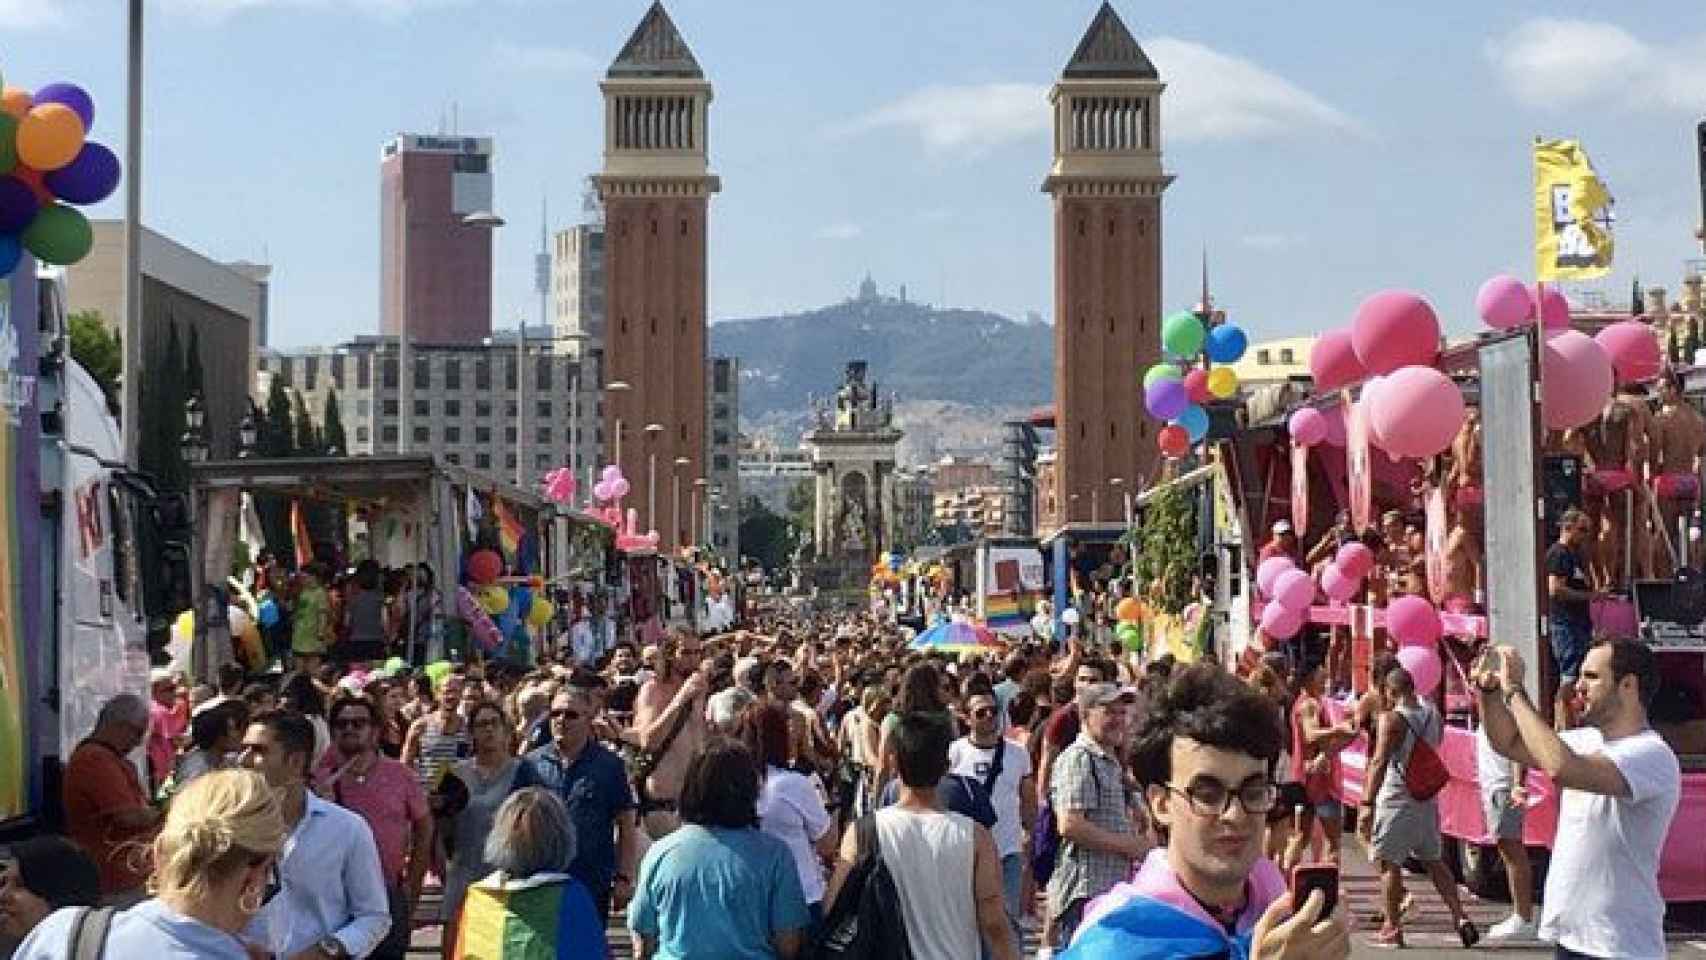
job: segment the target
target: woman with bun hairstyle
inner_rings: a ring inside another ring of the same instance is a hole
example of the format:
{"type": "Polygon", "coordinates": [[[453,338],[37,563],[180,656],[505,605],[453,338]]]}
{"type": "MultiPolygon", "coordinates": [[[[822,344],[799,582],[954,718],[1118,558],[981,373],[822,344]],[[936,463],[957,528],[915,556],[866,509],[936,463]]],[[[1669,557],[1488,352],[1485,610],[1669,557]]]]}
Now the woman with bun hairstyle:
{"type": "MultiPolygon", "coordinates": [[[[245,770],[220,770],[198,777],[175,799],[152,846],[154,872],[149,883],[153,898],[111,915],[103,957],[141,957],[160,960],[195,957],[207,960],[251,960],[252,952],[238,935],[271,895],[274,864],[286,834],[276,797],[260,774],[245,770]]],[[[70,942],[81,920],[85,937],[98,927],[99,911],[70,906],[48,915],[19,947],[14,960],[60,960],[71,956],[70,942]]]]}

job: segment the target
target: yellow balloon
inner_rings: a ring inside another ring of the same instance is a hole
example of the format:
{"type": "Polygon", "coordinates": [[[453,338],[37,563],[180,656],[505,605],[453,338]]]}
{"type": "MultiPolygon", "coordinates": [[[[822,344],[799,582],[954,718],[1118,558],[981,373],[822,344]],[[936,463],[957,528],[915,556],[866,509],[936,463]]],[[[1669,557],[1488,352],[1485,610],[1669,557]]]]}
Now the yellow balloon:
{"type": "Polygon", "coordinates": [[[80,116],[69,107],[55,102],[34,106],[20,121],[16,135],[16,146],[19,159],[26,165],[38,171],[56,170],[71,163],[83,146],[86,133],[80,116]]]}
{"type": "Polygon", "coordinates": [[[1236,374],[1230,367],[1224,366],[1214,367],[1209,373],[1206,384],[1210,393],[1217,398],[1222,399],[1231,398],[1238,390],[1238,379],[1236,374]]]}
{"type": "Polygon", "coordinates": [[[535,597],[527,618],[528,625],[535,627],[541,627],[549,623],[554,613],[554,607],[551,602],[541,597],[535,597]]]}
{"type": "Polygon", "coordinates": [[[494,616],[502,614],[510,605],[510,597],[507,589],[497,585],[492,585],[482,589],[479,598],[482,607],[490,614],[494,616]]]}

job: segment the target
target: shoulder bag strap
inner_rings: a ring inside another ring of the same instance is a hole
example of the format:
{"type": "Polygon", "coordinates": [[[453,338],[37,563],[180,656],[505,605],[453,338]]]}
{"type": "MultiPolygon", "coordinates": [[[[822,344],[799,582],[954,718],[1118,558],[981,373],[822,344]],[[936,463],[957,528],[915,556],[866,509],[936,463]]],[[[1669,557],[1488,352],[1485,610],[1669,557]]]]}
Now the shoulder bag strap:
{"type": "Polygon", "coordinates": [[[857,822],[856,828],[857,844],[857,858],[862,859],[868,856],[881,860],[881,850],[875,822],[875,812],[864,815],[857,822]]]}
{"type": "Polygon", "coordinates": [[[1004,758],[1008,748],[1007,742],[1004,737],[998,739],[998,743],[995,749],[992,763],[986,774],[982,784],[986,793],[993,804],[993,794],[994,786],[1003,772],[1004,758]]]}
{"type": "Polygon", "coordinates": [[[661,761],[683,730],[693,710],[691,702],[680,711],[663,741],[653,755],[661,761]]]}
{"type": "Polygon", "coordinates": [[[78,915],[71,930],[67,956],[69,960],[102,960],[112,919],[117,908],[112,907],[84,908],[78,915]]]}

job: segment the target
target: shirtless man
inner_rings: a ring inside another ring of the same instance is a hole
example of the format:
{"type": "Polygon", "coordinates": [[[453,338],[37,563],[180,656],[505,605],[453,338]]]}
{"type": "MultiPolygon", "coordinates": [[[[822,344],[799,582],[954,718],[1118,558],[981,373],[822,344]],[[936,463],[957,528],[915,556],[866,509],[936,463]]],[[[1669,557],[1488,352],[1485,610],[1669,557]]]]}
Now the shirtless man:
{"type": "Polygon", "coordinates": [[[1455,521],[1447,536],[1444,552],[1445,584],[1442,607],[1448,612],[1464,614],[1478,612],[1482,597],[1484,566],[1483,546],[1480,534],[1480,508],[1464,508],[1457,511],[1455,521]]]}
{"type": "Polygon", "coordinates": [[[1685,543],[1679,542],[1678,522],[1680,517],[1691,512],[1699,496],[1699,479],[1703,455],[1706,451],[1706,420],[1683,397],[1680,379],[1675,373],[1668,373],[1660,379],[1659,390],[1661,406],[1654,418],[1652,485],[1664,524],[1663,537],[1656,537],[1653,558],[1655,575],[1668,578],[1674,571],[1673,553],[1660,545],[1667,542],[1680,554],[1685,543]]]}
{"type": "Polygon", "coordinates": [[[710,686],[711,661],[705,657],[701,639],[691,633],[679,629],[671,631],[660,644],[658,656],[660,672],[642,686],[635,702],[634,734],[641,749],[657,757],[655,766],[645,778],[638,800],[642,824],[653,841],[661,839],[679,826],[677,800],[690,760],[706,740],[705,705],[710,686]]]}
{"type": "Polygon", "coordinates": [[[1467,408],[1465,421],[1452,443],[1452,462],[1446,478],[1448,502],[1451,508],[1457,511],[1481,509],[1485,500],[1482,486],[1482,428],[1477,405],[1467,408]]]}
{"type": "Polygon", "coordinates": [[[1643,397],[1624,387],[1608,401],[1599,418],[1581,431],[1581,436],[1589,462],[1584,485],[1584,502],[1591,514],[1597,514],[1597,544],[1589,550],[1590,575],[1598,589],[1612,589],[1625,582],[1625,535],[1634,536],[1635,557],[1642,557],[1644,523],[1634,499],[1639,493],[1638,484],[1645,471],[1650,419],[1643,397]],[[1627,517],[1636,519],[1631,530],[1627,517]]]}

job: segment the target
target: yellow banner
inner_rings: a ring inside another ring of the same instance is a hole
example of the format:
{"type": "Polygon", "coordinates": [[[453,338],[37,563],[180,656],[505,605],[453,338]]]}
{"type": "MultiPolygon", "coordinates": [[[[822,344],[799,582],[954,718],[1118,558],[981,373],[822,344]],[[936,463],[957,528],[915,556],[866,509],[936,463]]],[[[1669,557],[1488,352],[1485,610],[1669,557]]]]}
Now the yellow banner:
{"type": "Polygon", "coordinates": [[[1534,149],[1536,279],[1542,281],[1595,279],[1609,274],[1613,260],[1612,199],[1592,167],[1589,157],[1575,140],[1535,140],[1534,149]]]}

